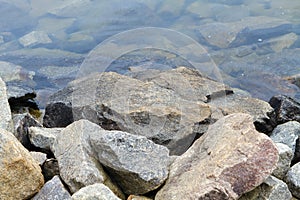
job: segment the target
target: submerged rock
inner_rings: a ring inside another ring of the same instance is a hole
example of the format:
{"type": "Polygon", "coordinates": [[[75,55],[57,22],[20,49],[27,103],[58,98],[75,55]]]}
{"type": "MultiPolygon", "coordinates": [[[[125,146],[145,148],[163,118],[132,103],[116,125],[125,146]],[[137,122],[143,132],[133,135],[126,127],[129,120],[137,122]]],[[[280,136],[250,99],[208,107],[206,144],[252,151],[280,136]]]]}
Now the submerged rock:
{"type": "Polygon", "coordinates": [[[38,164],[32,157],[30,154],[13,135],[13,134],[0,128],[0,182],[2,183],[0,189],[0,199],[14,200],[15,199],[27,199],[31,198],[34,194],[38,192],[44,183],[43,174],[42,176],[41,170],[38,164]]]}
{"type": "Polygon", "coordinates": [[[185,153],[181,156],[177,158],[171,166],[169,178],[166,183],[158,193],[155,198],[156,200],[175,199],[236,199],[245,193],[253,189],[262,183],[272,172],[275,168],[278,160],[278,152],[273,142],[265,135],[256,131],[254,126],[252,117],[247,114],[236,113],[227,116],[218,120],[215,124],[211,125],[208,131],[194,143],[192,147],[185,153]]]}

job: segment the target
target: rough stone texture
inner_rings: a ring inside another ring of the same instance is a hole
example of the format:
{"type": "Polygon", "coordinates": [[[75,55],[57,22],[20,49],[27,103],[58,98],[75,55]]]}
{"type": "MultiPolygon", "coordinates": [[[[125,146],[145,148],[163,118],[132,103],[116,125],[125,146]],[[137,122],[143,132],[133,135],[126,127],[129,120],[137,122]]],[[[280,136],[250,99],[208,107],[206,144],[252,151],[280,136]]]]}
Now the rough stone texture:
{"type": "Polygon", "coordinates": [[[291,148],[284,144],[280,143],[275,143],[277,147],[279,154],[279,158],[276,169],[273,171],[272,175],[282,180],[285,178],[286,174],[290,168],[291,163],[293,158],[293,152],[291,148]]]}
{"type": "Polygon", "coordinates": [[[287,145],[288,146],[295,152],[296,141],[298,138],[300,134],[300,123],[296,121],[291,121],[283,124],[279,125],[273,130],[271,135],[270,136],[270,137],[274,142],[278,143],[282,143],[287,145]]]}
{"type": "Polygon", "coordinates": [[[49,159],[48,159],[43,163],[42,167],[42,171],[45,181],[51,180],[55,175],[60,175],[58,163],[56,159],[52,158],[49,159]]]}
{"type": "MultiPolygon", "coordinates": [[[[71,82],[68,87],[53,95],[49,104],[50,107],[56,103],[65,109],[71,109],[69,105],[72,105],[73,117],[76,120],[84,118],[96,123],[105,129],[112,130],[120,130],[138,135],[142,135],[152,140],[157,144],[161,144],[169,148],[171,154],[181,154],[186,151],[193,141],[196,134],[194,131],[195,124],[200,124],[205,123],[210,117],[211,111],[208,105],[200,101],[192,101],[181,98],[175,91],[152,82],[145,82],[115,73],[111,72],[107,72],[99,74],[94,74],[84,78],[71,82]]],[[[60,117],[60,123],[70,120],[71,116],[61,115],[61,112],[47,112],[47,106],[44,120],[44,124],[51,125],[51,127],[56,126],[56,119],[60,117]]]]}
{"type": "Polygon", "coordinates": [[[0,105],[1,109],[0,116],[0,128],[10,131],[12,131],[12,125],[13,127],[12,120],[11,111],[9,105],[7,97],[6,85],[5,84],[1,78],[0,76],[0,105]]]}
{"type": "Polygon", "coordinates": [[[215,98],[210,101],[209,104],[214,107],[220,109],[224,116],[225,115],[226,115],[234,113],[243,113],[250,114],[254,119],[254,123],[256,127],[256,129],[260,131],[261,132],[268,133],[273,130],[273,125],[268,115],[273,111],[272,107],[266,102],[261,100],[236,94],[231,94],[233,95],[228,95],[224,98],[215,98]]]}
{"type": "Polygon", "coordinates": [[[278,151],[272,140],[265,135],[256,131],[254,126],[252,117],[247,114],[237,113],[226,116],[220,119],[210,127],[206,133],[196,141],[188,151],[181,156],[177,158],[171,166],[169,177],[166,183],[158,193],[155,198],[156,200],[189,199],[236,199],[245,193],[253,189],[262,183],[271,173],[275,168],[278,161],[278,151]]]}
{"type": "Polygon", "coordinates": [[[298,198],[300,198],[300,163],[298,163],[291,167],[286,176],[286,182],[289,188],[289,189],[293,195],[294,196],[298,198]]]}
{"type": "Polygon", "coordinates": [[[29,137],[31,144],[46,151],[52,151],[53,148],[52,147],[56,137],[62,130],[62,128],[52,128],[34,127],[30,127],[29,130],[29,137]]]}
{"type": "Polygon", "coordinates": [[[143,196],[131,195],[126,199],[129,200],[152,200],[154,199],[143,196]]]}
{"type": "Polygon", "coordinates": [[[99,132],[103,129],[99,126],[86,120],[81,120],[73,123],[65,128],[57,137],[55,141],[53,146],[54,150],[54,154],[58,161],[60,171],[60,175],[62,179],[69,187],[71,193],[78,191],[82,187],[96,183],[103,183],[109,187],[113,191],[117,194],[122,194],[118,188],[111,180],[104,171],[100,163],[96,158],[90,145],[90,135],[93,133],[97,134],[99,132]]]}
{"type": "Polygon", "coordinates": [[[59,177],[60,176],[54,176],[50,181],[46,182],[44,186],[42,188],[37,195],[36,194],[32,200],[71,200],[71,196],[64,186],[59,177]]]}
{"type": "Polygon", "coordinates": [[[28,131],[29,127],[34,126],[41,127],[41,124],[36,120],[29,114],[27,113],[23,113],[25,114],[17,114],[13,115],[14,129],[14,134],[16,138],[20,141],[25,148],[30,149],[30,150],[34,148],[31,143],[29,139],[29,135],[28,131]]]}
{"type": "Polygon", "coordinates": [[[258,187],[242,196],[239,200],[258,200],[262,199],[269,200],[290,200],[292,199],[292,195],[289,190],[287,185],[283,181],[276,178],[277,177],[270,176],[259,186],[258,187]]]}
{"type": "Polygon", "coordinates": [[[169,165],[170,165],[169,151],[166,147],[156,144],[150,140],[143,136],[139,136],[119,131],[110,131],[102,130],[90,135],[90,141],[92,148],[97,154],[98,159],[108,170],[108,171],[126,194],[143,194],[153,190],[162,185],[168,176],[169,165]]]}
{"type": "Polygon", "coordinates": [[[45,153],[39,152],[35,152],[31,151],[30,153],[34,160],[41,166],[42,166],[47,159],[47,155],[45,153]]]}
{"type": "Polygon", "coordinates": [[[27,199],[33,196],[43,186],[44,182],[40,167],[30,154],[13,135],[13,134],[3,129],[0,129],[0,180],[1,184],[0,191],[0,199],[10,200],[21,199],[27,199]]]}
{"type": "Polygon", "coordinates": [[[108,187],[103,184],[99,183],[95,183],[95,184],[87,186],[81,189],[72,195],[72,200],[122,200],[116,196],[108,187]]]}
{"type": "Polygon", "coordinates": [[[298,102],[294,99],[283,95],[278,95],[280,96],[275,96],[271,98],[269,102],[272,107],[274,108],[274,112],[272,116],[275,118],[273,119],[277,124],[281,124],[290,121],[296,121],[300,122],[300,103],[298,102]]]}

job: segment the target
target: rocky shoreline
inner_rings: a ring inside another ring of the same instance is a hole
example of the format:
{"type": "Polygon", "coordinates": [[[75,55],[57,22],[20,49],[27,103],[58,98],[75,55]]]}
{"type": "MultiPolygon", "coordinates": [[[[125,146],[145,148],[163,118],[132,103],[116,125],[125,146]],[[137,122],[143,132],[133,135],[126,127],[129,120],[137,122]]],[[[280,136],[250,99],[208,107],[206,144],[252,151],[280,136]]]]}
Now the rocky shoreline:
{"type": "Polygon", "coordinates": [[[0,104],[2,108],[0,114],[0,162],[1,166],[0,181],[0,199],[71,199],[75,200],[84,199],[161,200],[170,199],[240,199],[244,200],[263,199],[273,200],[278,199],[300,199],[300,147],[299,143],[300,127],[300,103],[290,97],[279,95],[272,98],[269,103],[237,92],[228,86],[211,79],[194,69],[180,67],[163,71],[151,70],[134,70],[126,76],[111,72],[96,73],[71,82],[63,89],[52,95],[46,107],[42,120],[38,120],[28,112],[12,113],[7,96],[5,83],[0,80],[0,104]]]}

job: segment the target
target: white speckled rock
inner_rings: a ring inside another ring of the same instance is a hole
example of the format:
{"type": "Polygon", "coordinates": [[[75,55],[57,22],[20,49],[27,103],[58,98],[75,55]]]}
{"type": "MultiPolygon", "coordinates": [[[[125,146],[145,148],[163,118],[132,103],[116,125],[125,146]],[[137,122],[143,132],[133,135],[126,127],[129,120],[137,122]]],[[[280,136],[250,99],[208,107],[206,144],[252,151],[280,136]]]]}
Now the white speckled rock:
{"type": "Polygon", "coordinates": [[[8,101],[7,96],[6,86],[4,82],[0,76],[0,105],[1,109],[0,116],[0,128],[10,131],[12,131],[12,119],[11,112],[8,101]]]}
{"type": "Polygon", "coordinates": [[[99,183],[95,183],[97,184],[90,185],[83,188],[82,188],[78,191],[72,195],[72,200],[122,200],[116,196],[108,187],[103,184],[99,183]]]}
{"type": "Polygon", "coordinates": [[[291,162],[293,157],[293,153],[291,148],[284,144],[280,143],[275,143],[279,152],[279,158],[276,169],[273,171],[272,175],[273,175],[278,178],[282,180],[285,178],[286,174],[290,168],[291,162]]]}

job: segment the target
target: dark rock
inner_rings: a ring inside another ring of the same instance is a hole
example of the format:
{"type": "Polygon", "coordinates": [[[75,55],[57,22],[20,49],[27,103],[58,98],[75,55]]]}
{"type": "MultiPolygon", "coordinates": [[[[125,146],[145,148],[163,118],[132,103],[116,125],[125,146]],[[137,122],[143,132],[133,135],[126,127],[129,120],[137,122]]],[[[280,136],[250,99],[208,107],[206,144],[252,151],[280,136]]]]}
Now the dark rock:
{"type": "Polygon", "coordinates": [[[39,193],[32,198],[32,200],[71,200],[71,196],[67,190],[64,186],[59,177],[60,176],[54,176],[52,179],[45,183],[45,184],[39,192],[39,193]]]}
{"type": "Polygon", "coordinates": [[[56,127],[65,127],[73,122],[73,114],[72,107],[62,102],[54,102],[56,103],[51,103],[47,105],[45,112],[45,114],[43,120],[43,124],[44,126],[49,128],[56,127]]]}
{"type": "Polygon", "coordinates": [[[275,168],[278,161],[278,152],[276,146],[269,137],[256,131],[254,126],[252,117],[247,114],[237,113],[223,117],[209,127],[208,131],[195,142],[189,150],[175,160],[170,168],[170,173],[166,183],[158,193],[155,198],[156,200],[199,199],[237,199],[243,194],[252,190],[263,182],[272,172],[275,168]]]}
{"type": "Polygon", "coordinates": [[[274,109],[273,120],[274,121],[278,124],[281,124],[290,121],[296,121],[300,122],[300,103],[294,99],[286,96],[280,95],[279,96],[275,96],[271,98],[269,102],[270,104],[274,109]]]}
{"type": "Polygon", "coordinates": [[[47,159],[42,166],[42,173],[44,177],[45,181],[47,181],[51,179],[55,176],[60,174],[59,167],[57,160],[53,158],[49,159],[47,159]]]}
{"type": "Polygon", "coordinates": [[[294,156],[291,162],[291,165],[293,165],[299,162],[300,162],[300,142],[299,135],[296,141],[295,147],[294,156]]]}
{"type": "Polygon", "coordinates": [[[144,194],[153,190],[161,186],[167,178],[170,162],[169,151],[166,147],[155,144],[155,143],[143,136],[133,135],[125,132],[101,130],[97,132],[92,132],[89,136],[92,149],[96,154],[98,159],[108,170],[126,194],[144,194]]]}
{"type": "Polygon", "coordinates": [[[30,150],[34,150],[35,148],[31,143],[29,137],[29,130],[28,132],[29,127],[34,126],[41,127],[42,125],[29,114],[25,113],[26,114],[17,114],[13,115],[14,129],[14,134],[17,139],[21,142],[24,147],[30,150]]]}

